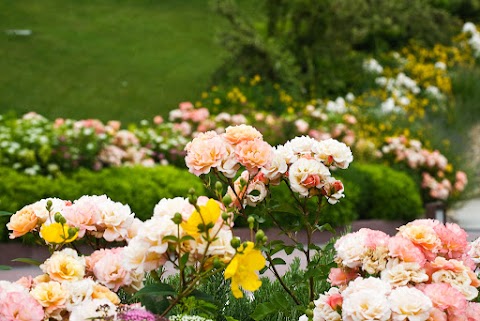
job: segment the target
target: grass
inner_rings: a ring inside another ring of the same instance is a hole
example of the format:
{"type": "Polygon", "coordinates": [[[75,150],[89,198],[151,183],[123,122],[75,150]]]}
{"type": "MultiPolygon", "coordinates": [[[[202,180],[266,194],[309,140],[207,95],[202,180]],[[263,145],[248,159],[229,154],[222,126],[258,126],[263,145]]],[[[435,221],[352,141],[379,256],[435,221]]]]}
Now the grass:
{"type": "Polygon", "coordinates": [[[0,4],[0,114],[13,110],[18,114],[34,110],[50,118],[56,117],[114,119],[129,122],[148,119],[157,114],[165,115],[182,101],[196,99],[209,84],[210,76],[222,62],[223,52],[221,47],[215,43],[215,34],[222,25],[222,20],[211,12],[206,0],[104,0],[90,1],[66,0],[2,0],[0,4]],[[8,35],[5,31],[10,29],[30,29],[33,33],[29,36],[8,35]]]}

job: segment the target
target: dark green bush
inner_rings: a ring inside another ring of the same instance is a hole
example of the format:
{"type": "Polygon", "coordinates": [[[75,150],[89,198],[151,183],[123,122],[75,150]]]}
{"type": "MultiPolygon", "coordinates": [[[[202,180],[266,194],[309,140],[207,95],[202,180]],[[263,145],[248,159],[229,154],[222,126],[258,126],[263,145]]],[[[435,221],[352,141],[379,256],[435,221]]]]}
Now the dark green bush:
{"type": "Polygon", "coordinates": [[[379,219],[408,221],[418,218],[423,212],[423,207],[419,187],[409,175],[403,172],[395,170],[384,165],[372,164],[354,164],[347,170],[333,174],[339,178],[344,178],[355,183],[359,186],[359,197],[355,207],[360,219],[379,219]]]}
{"type": "MultiPolygon", "coordinates": [[[[99,172],[95,172],[83,169],[70,175],[52,179],[42,176],[28,176],[9,168],[0,168],[0,211],[15,212],[24,206],[35,202],[43,198],[54,197],[72,201],[79,198],[83,195],[101,195],[105,194],[113,200],[129,205],[136,216],[143,220],[147,219],[152,215],[154,207],[161,198],[170,198],[180,196],[186,197],[189,189],[193,187],[198,194],[204,194],[204,189],[200,180],[193,175],[183,170],[168,166],[151,168],[139,167],[127,167],[106,169],[99,172]]],[[[0,240],[6,240],[7,236],[5,226],[7,219],[3,219],[0,231],[0,240]]]]}

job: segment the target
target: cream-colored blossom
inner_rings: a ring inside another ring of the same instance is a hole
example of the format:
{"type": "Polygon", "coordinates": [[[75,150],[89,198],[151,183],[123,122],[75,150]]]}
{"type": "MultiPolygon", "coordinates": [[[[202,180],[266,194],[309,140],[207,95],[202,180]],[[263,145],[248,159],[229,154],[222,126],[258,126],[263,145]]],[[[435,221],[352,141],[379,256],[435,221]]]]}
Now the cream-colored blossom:
{"type": "Polygon", "coordinates": [[[79,256],[75,250],[68,248],[61,251],[54,252],[51,257],[46,260],[40,267],[42,271],[48,274],[51,280],[60,282],[67,281],[73,281],[80,280],[84,277],[85,273],[86,265],[85,258],[79,256]]]}
{"type": "Polygon", "coordinates": [[[393,287],[405,286],[411,283],[417,284],[428,281],[429,278],[425,271],[418,263],[412,262],[411,263],[403,262],[397,259],[395,259],[388,262],[386,268],[381,273],[381,279],[389,284],[393,287]]]}
{"type": "Polygon", "coordinates": [[[416,288],[406,287],[400,287],[393,290],[389,297],[392,313],[392,321],[401,321],[405,320],[412,321],[423,321],[428,320],[433,305],[430,299],[422,292],[416,288]]]}

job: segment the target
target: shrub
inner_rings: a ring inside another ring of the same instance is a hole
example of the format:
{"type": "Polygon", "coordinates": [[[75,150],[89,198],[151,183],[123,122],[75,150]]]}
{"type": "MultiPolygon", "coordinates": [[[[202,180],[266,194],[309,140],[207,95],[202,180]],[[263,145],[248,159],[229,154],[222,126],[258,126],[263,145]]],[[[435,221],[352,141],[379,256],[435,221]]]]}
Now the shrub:
{"type": "MultiPolygon", "coordinates": [[[[84,195],[101,195],[105,194],[115,201],[130,205],[137,218],[144,220],[149,218],[153,212],[153,208],[161,198],[170,198],[180,196],[186,197],[190,188],[194,188],[198,194],[204,194],[204,188],[199,179],[185,171],[169,166],[151,168],[139,167],[127,167],[106,169],[99,172],[95,172],[83,169],[70,175],[52,179],[42,176],[30,176],[17,172],[13,169],[0,167],[0,175],[2,179],[0,185],[0,210],[14,212],[26,205],[33,203],[43,198],[54,197],[72,201],[84,195]]],[[[0,231],[0,240],[5,241],[8,236],[4,227],[0,231]]],[[[5,226],[7,220],[3,219],[1,223],[5,226]]]]}
{"type": "Polygon", "coordinates": [[[383,165],[369,164],[357,164],[352,165],[349,170],[339,173],[338,178],[341,179],[345,178],[355,183],[359,186],[359,197],[355,207],[360,219],[374,219],[397,220],[408,221],[419,217],[423,212],[422,202],[420,194],[419,187],[409,175],[404,172],[395,170],[383,165]]]}

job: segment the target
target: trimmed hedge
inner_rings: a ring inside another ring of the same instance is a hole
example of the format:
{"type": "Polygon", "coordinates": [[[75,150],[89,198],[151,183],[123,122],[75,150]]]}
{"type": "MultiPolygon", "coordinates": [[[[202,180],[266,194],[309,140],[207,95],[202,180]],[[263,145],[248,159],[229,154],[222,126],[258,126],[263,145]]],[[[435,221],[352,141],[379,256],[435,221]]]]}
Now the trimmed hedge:
{"type": "MultiPolygon", "coordinates": [[[[355,209],[359,216],[359,219],[376,219],[408,221],[416,219],[424,213],[421,197],[421,193],[419,187],[407,173],[396,170],[384,165],[372,164],[357,164],[352,165],[348,170],[333,173],[334,176],[340,179],[347,179],[359,186],[359,198],[355,200],[356,204],[355,209]]],[[[348,195],[348,185],[345,184],[345,194],[348,195]]]]}
{"type": "MultiPolygon", "coordinates": [[[[96,172],[83,169],[70,175],[52,179],[42,176],[28,176],[9,168],[0,168],[0,210],[14,212],[26,205],[47,197],[56,197],[67,200],[74,200],[84,195],[107,195],[113,200],[128,204],[140,219],[144,220],[150,217],[155,206],[161,198],[170,198],[178,196],[187,196],[188,190],[193,187],[199,195],[208,195],[199,178],[183,170],[168,166],[154,168],[134,167],[111,168],[96,172]]],[[[336,227],[350,224],[357,219],[376,219],[408,221],[417,218],[424,212],[418,187],[408,175],[383,165],[369,164],[353,164],[346,170],[335,171],[331,174],[342,181],[345,187],[345,196],[338,204],[325,206],[320,224],[328,223],[336,227]]],[[[283,225],[298,225],[298,220],[292,220],[292,216],[287,213],[296,211],[287,186],[283,184],[277,187],[272,187],[272,202],[279,204],[278,208],[279,214],[274,215],[283,225]]],[[[8,220],[4,217],[0,223],[0,241],[5,241],[8,237],[5,225],[8,220]]],[[[311,211],[316,210],[316,203],[312,201],[308,204],[311,211]]],[[[259,208],[248,209],[253,214],[260,212],[259,208]]],[[[241,219],[236,226],[248,226],[241,219]]],[[[271,226],[271,222],[267,217],[267,224],[271,226]]]]}
{"type": "MultiPolygon", "coordinates": [[[[25,206],[44,198],[55,197],[67,200],[74,200],[79,198],[83,195],[101,195],[105,194],[113,200],[129,205],[136,216],[143,220],[147,219],[152,215],[154,207],[161,198],[170,198],[179,196],[186,197],[189,189],[193,187],[198,194],[206,194],[200,179],[184,170],[169,166],[153,167],[155,168],[134,167],[109,168],[98,172],[82,169],[70,175],[52,179],[42,176],[29,176],[18,172],[13,169],[0,167],[0,211],[15,212],[25,206]]],[[[0,223],[0,241],[5,241],[7,237],[7,231],[5,225],[9,219],[3,218],[0,223]]]]}

